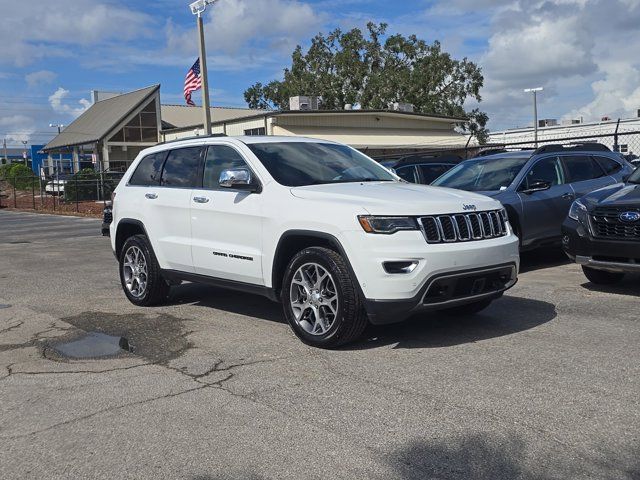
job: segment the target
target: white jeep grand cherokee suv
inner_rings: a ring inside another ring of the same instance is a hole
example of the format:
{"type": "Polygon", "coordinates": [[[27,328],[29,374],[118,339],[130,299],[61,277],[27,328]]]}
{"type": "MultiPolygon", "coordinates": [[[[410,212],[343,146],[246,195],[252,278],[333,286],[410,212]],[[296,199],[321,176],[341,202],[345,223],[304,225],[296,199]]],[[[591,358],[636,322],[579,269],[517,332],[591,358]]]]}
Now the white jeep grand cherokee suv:
{"type": "Polygon", "coordinates": [[[334,347],[358,338],[368,322],[377,324],[401,321],[415,312],[445,310],[454,313],[473,313],[482,309],[516,283],[519,264],[518,243],[500,203],[485,196],[454,190],[406,183],[367,156],[350,147],[326,141],[294,137],[218,137],[212,136],[167,143],[145,150],[136,159],[116,189],[110,231],[112,247],[119,262],[122,287],[130,302],[144,307],[165,301],[171,285],[184,281],[201,282],[264,295],[283,304],[285,317],[299,339],[317,347],[334,347]]]}

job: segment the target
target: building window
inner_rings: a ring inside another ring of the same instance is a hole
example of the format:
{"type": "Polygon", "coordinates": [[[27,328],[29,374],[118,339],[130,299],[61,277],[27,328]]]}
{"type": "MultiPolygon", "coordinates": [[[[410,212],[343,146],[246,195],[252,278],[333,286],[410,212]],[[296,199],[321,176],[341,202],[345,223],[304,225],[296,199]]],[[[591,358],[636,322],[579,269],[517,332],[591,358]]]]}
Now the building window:
{"type": "Polygon", "coordinates": [[[137,115],[122,129],[112,136],[109,140],[111,142],[139,143],[156,143],[158,140],[158,132],[155,100],[151,100],[141,112],[137,115]]]}
{"type": "Polygon", "coordinates": [[[248,136],[253,136],[266,135],[266,131],[265,127],[260,127],[258,128],[248,129],[244,130],[244,134],[248,136]]]}

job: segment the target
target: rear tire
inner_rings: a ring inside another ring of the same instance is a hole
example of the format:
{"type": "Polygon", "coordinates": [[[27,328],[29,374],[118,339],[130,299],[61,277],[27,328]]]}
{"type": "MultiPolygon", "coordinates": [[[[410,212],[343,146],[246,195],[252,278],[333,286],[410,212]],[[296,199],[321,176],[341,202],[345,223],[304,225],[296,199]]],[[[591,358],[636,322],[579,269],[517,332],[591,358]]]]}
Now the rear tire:
{"type": "Polygon", "coordinates": [[[610,285],[618,283],[623,279],[625,275],[624,273],[604,271],[605,270],[599,270],[589,267],[583,266],[582,268],[584,274],[590,282],[595,284],[602,285],[610,285]]]}
{"type": "Polygon", "coordinates": [[[473,315],[478,313],[485,309],[492,303],[494,299],[489,299],[454,307],[441,310],[441,312],[454,316],[464,316],[473,315]]]}
{"type": "Polygon", "coordinates": [[[170,287],[160,273],[160,268],[148,238],[144,235],[134,235],[126,240],[122,248],[119,260],[120,279],[123,290],[130,302],[138,306],[150,306],[162,304],[166,301],[169,293],[170,287]]]}
{"type": "Polygon", "coordinates": [[[356,340],[361,335],[368,323],[368,318],[364,308],[360,294],[343,257],[335,251],[320,247],[311,247],[303,250],[294,256],[285,271],[281,296],[286,319],[294,333],[306,344],[321,348],[334,348],[356,340]]]}

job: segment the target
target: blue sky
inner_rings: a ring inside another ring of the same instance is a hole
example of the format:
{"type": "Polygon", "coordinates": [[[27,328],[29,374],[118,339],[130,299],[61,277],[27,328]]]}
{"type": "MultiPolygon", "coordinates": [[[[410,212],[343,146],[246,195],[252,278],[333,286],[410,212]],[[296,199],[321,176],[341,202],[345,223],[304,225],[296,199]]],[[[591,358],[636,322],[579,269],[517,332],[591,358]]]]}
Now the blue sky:
{"type": "MultiPolygon", "coordinates": [[[[640,0],[304,0],[221,0],[205,14],[212,103],[223,106],[244,106],[242,93],[251,83],[279,78],[295,44],[306,45],[315,32],[362,27],[369,21],[389,23],[389,33],[415,34],[429,41],[440,40],[445,49],[457,57],[467,56],[481,65],[486,79],[481,107],[489,113],[493,130],[530,124],[530,98],[522,92],[523,87],[544,86],[546,91],[540,96],[540,116],[546,118],[580,118],[591,120],[605,116],[630,116],[640,107],[640,62],[637,55],[640,39],[635,32],[640,21],[640,0]]],[[[166,0],[127,2],[123,0],[32,0],[26,10],[13,0],[0,0],[5,26],[0,33],[0,135],[14,145],[24,139],[37,143],[50,139],[49,122],[69,123],[87,107],[91,89],[126,91],[161,82],[163,103],[182,103],[182,81],[197,54],[195,23],[186,1],[166,0]]]]}

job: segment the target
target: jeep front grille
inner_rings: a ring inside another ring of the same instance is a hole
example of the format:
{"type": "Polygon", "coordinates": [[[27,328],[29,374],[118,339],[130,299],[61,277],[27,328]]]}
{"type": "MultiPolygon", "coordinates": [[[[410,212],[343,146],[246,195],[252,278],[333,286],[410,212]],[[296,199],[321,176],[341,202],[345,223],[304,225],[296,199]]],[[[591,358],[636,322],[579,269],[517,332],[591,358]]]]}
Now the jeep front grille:
{"type": "Polygon", "coordinates": [[[492,210],[483,212],[473,213],[453,214],[429,216],[420,217],[418,220],[421,230],[425,238],[428,243],[448,243],[480,240],[501,237],[507,235],[508,232],[505,220],[499,210],[492,210]]]}
{"type": "Polygon", "coordinates": [[[594,236],[599,238],[603,238],[625,240],[640,240],[640,222],[630,223],[626,223],[620,220],[619,216],[624,212],[633,211],[640,211],[636,205],[631,207],[599,207],[595,209],[591,215],[591,225],[594,236]]]}

